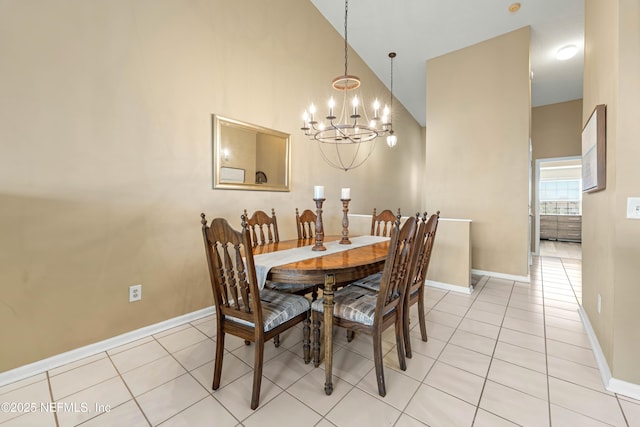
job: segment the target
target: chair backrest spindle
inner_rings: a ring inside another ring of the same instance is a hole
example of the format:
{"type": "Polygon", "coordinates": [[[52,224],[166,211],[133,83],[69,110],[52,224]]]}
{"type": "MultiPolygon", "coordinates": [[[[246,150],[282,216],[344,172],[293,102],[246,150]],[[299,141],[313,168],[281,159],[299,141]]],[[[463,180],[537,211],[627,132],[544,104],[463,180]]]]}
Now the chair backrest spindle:
{"type": "Polygon", "coordinates": [[[376,208],[374,208],[372,216],[371,233],[369,234],[376,236],[382,236],[386,237],[390,235],[396,218],[401,215],[400,208],[397,212],[397,216],[390,210],[388,209],[383,210],[380,214],[376,214],[376,208]]]}
{"type": "Polygon", "coordinates": [[[298,238],[299,240],[304,239],[309,239],[314,237],[314,231],[316,227],[317,215],[310,210],[306,208],[301,215],[296,207],[296,222],[298,238]]]}
{"type": "Polygon", "coordinates": [[[418,222],[415,217],[411,217],[406,220],[401,229],[400,226],[400,215],[398,215],[391,232],[391,240],[389,246],[389,250],[380,282],[380,288],[375,316],[383,316],[402,303],[406,290],[408,282],[408,275],[414,254],[416,235],[418,228],[418,222]]]}
{"type": "Polygon", "coordinates": [[[423,285],[427,277],[428,269],[435,239],[439,219],[440,211],[428,217],[427,212],[423,213],[421,227],[425,228],[421,241],[416,241],[417,249],[416,259],[412,270],[408,292],[412,293],[423,285]]]}
{"type": "Polygon", "coordinates": [[[207,226],[205,215],[201,213],[203,234],[216,311],[220,315],[230,315],[257,324],[262,323],[262,316],[260,299],[252,296],[259,295],[252,252],[251,239],[246,217],[242,215],[242,231],[235,231],[224,218],[217,218],[211,221],[211,225],[207,226]]]}
{"type": "Polygon", "coordinates": [[[245,208],[244,214],[248,228],[250,229],[250,234],[252,247],[279,242],[279,235],[275,211],[272,207],[272,214],[270,218],[264,211],[256,210],[250,218],[245,208]]]}

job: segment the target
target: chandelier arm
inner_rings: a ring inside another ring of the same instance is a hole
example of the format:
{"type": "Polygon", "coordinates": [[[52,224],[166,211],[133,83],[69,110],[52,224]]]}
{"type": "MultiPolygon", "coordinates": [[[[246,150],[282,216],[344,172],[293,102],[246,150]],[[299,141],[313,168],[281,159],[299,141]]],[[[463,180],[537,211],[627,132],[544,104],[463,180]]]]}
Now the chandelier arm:
{"type": "Polygon", "coordinates": [[[318,144],[320,152],[322,157],[325,161],[328,164],[332,167],[339,169],[346,170],[342,166],[337,164],[329,158],[327,156],[322,148],[322,142],[318,141],[318,144]]]}
{"type": "MultiPolygon", "coordinates": [[[[356,159],[357,159],[358,154],[362,145],[361,144],[357,144],[357,149],[356,147],[355,153],[352,159],[350,165],[349,163],[349,168],[353,168],[353,164],[354,164],[356,159]]],[[[345,170],[347,170],[346,168],[345,170]]]]}
{"type": "Polygon", "coordinates": [[[337,155],[338,160],[341,167],[343,169],[347,172],[348,168],[344,166],[344,165],[341,154],[338,148],[338,144],[335,144],[335,148],[337,155]]]}
{"type": "Polygon", "coordinates": [[[327,155],[323,149],[323,142],[317,141],[321,156],[326,163],[330,166],[334,168],[339,169],[346,171],[357,168],[366,162],[373,152],[375,147],[375,139],[371,145],[367,154],[366,157],[357,163],[355,161],[356,157],[354,155],[354,158],[350,165],[346,168],[342,163],[338,164],[330,158],[327,155]]]}

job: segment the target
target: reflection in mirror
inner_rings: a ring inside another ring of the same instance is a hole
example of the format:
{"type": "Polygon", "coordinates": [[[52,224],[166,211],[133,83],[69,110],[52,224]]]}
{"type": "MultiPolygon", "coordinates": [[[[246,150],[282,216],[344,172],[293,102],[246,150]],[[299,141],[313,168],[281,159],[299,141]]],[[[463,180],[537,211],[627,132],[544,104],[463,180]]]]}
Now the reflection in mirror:
{"type": "Polygon", "coordinates": [[[214,188],[228,189],[278,191],[290,191],[290,135],[285,133],[223,117],[213,114],[213,169],[214,188]]]}

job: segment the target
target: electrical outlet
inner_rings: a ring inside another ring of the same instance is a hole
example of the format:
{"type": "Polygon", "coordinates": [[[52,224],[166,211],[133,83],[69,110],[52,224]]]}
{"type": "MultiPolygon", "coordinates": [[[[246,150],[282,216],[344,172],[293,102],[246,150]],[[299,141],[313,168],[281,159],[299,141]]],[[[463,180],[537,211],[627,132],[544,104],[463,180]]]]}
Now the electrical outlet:
{"type": "Polygon", "coordinates": [[[129,302],[132,302],[141,300],[142,294],[142,286],[143,285],[139,284],[138,285],[134,285],[129,287],[129,302]]]}
{"type": "Polygon", "coordinates": [[[628,197],[627,200],[627,214],[626,218],[631,219],[640,219],[640,198],[636,197],[628,197]]]}
{"type": "Polygon", "coordinates": [[[601,313],[602,305],[602,299],[600,294],[598,294],[597,297],[597,312],[600,313],[601,313]]]}

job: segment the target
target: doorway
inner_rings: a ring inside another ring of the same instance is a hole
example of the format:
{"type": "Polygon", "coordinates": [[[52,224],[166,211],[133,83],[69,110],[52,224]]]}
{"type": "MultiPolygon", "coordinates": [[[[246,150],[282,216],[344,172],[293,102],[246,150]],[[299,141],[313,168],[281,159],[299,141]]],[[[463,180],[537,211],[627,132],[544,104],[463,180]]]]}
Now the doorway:
{"type": "Polygon", "coordinates": [[[552,256],[566,258],[581,259],[581,246],[582,190],[582,168],[580,156],[543,159],[536,160],[535,198],[534,202],[535,210],[535,254],[542,256],[552,256]]]}

